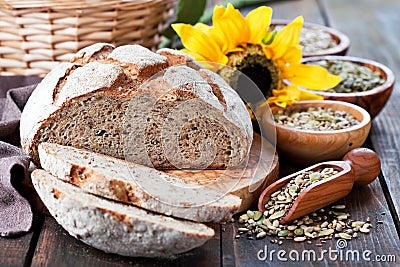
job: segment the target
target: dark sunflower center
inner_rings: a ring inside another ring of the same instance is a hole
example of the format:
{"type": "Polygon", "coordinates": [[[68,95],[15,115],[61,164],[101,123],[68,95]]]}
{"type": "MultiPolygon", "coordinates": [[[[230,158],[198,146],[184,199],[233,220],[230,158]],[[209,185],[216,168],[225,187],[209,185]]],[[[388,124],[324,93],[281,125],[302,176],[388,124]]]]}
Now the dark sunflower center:
{"type": "Polygon", "coordinates": [[[243,51],[233,52],[228,54],[228,66],[232,68],[223,69],[220,73],[223,77],[229,81],[231,86],[234,88],[245,102],[249,102],[255,104],[272,95],[272,89],[278,89],[279,85],[279,71],[273,61],[266,58],[260,46],[254,45],[248,45],[243,51]],[[252,85],[249,79],[254,83],[252,85]]]}

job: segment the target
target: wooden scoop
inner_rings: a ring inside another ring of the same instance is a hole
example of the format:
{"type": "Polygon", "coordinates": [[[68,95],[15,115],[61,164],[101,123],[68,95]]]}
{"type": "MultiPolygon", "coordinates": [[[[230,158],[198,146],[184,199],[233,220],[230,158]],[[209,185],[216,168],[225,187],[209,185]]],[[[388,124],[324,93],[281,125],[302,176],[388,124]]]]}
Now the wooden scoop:
{"type": "Polygon", "coordinates": [[[380,171],[380,160],[376,153],[369,149],[365,148],[358,148],[350,151],[343,157],[343,161],[330,161],[316,164],[310,167],[280,179],[273,183],[265,189],[259,197],[258,208],[261,211],[265,211],[265,205],[269,200],[271,194],[282,187],[301,173],[312,170],[319,170],[325,168],[334,168],[340,172],[326,179],[314,183],[309,186],[302,192],[298,196],[291,207],[280,221],[282,223],[286,223],[326,206],[339,200],[349,194],[354,184],[357,185],[366,185],[372,182],[378,175],[380,171]]]}

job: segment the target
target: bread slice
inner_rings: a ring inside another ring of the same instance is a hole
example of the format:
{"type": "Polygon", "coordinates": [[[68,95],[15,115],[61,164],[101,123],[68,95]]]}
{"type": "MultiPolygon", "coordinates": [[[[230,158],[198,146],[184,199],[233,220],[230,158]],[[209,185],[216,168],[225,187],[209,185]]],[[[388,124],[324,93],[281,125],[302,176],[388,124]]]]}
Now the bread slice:
{"type": "Polygon", "coordinates": [[[183,220],[179,220],[164,216],[154,214],[133,206],[129,206],[100,198],[83,192],[80,188],[62,181],[43,170],[37,169],[32,173],[32,180],[36,190],[51,214],[61,226],[73,236],[87,244],[106,252],[135,257],[162,257],[185,252],[202,245],[214,235],[214,230],[202,224],[183,220]]]}
{"type": "Polygon", "coordinates": [[[103,197],[135,205],[153,211],[172,216],[199,222],[217,222],[229,220],[239,209],[241,202],[239,197],[220,193],[206,187],[186,183],[181,179],[151,168],[81,149],[42,142],[39,146],[39,153],[42,167],[56,177],[80,187],[85,191],[103,197]]]}
{"type": "Polygon", "coordinates": [[[82,49],[70,63],[62,63],[53,69],[36,88],[29,99],[21,115],[20,130],[22,147],[29,153],[35,163],[40,166],[40,161],[37,149],[40,142],[48,142],[83,148],[144,165],[162,169],[189,168],[206,168],[215,169],[241,165],[246,161],[252,140],[252,127],[250,117],[240,97],[220,76],[206,69],[202,69],[185,54],[169,49],[164,49],[156,53],[138,45],[126,45],[115,48],[113,45],[100,43],[82,49]]]}

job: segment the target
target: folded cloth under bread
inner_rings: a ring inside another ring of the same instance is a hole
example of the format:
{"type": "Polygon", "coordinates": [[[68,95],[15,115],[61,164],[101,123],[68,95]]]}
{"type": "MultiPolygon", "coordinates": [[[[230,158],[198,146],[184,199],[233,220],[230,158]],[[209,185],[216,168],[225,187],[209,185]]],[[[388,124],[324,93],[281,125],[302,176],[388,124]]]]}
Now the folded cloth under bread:
{"type": "Polygon", "coordinates": [[[0,77],[0,141],[0,171],[0,236],[10,236],[22,234],[27,232],[31,229],[33,214],[28,201],[17,191],[16,187],[25,179],[29,179],[28,169],[30,161],[28,155],[19,148],[19,121],[23,107],[36,85],[41,79],[37,77],[11,76],[0,77]]]}

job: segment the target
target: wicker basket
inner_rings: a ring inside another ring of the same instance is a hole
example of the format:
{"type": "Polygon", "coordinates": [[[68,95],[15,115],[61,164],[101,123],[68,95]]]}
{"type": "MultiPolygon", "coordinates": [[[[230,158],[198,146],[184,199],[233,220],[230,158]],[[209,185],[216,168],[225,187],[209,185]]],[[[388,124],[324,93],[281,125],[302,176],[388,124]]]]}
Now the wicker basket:
{"type": "Polygon", "coordinates": [[[45,76],[59,61],[68,61],[75,52],[84,47],[97,42],[108,42],[118,45],[133,43],[140,44],[152,49],[156,48],[160,40],[160,33],[173,13],[177,0],[111,0],[107,1],[89,0],[44,0],[24,1],[0,0],[0,75],[12,74],[45,76]]]}

